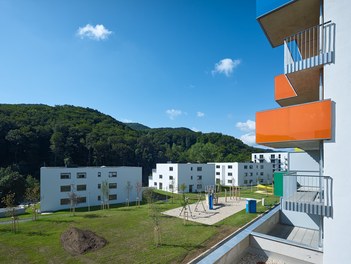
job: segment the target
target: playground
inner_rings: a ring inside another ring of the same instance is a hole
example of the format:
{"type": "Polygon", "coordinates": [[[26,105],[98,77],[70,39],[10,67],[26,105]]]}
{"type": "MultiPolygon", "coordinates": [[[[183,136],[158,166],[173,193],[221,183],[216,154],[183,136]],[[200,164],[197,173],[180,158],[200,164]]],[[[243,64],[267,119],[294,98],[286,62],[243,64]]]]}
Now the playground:
{"type": "Polygon", "coordinates": [[[244,198],[240,198],[240,190],[235,188],[231,189],[225,197],[218,197],[216,193],[212,187],[206,187],[206,194],[198,194],[198,202],[190,204],[187,202],[187,198],[185,198],[185,202],[182,207],[180,207],[163,212],[163,214],[184,219],[184,221],[192,221],[207,225],[213,225],[222,220],[246,208],[246,204],[247,200],[244,198]]]}

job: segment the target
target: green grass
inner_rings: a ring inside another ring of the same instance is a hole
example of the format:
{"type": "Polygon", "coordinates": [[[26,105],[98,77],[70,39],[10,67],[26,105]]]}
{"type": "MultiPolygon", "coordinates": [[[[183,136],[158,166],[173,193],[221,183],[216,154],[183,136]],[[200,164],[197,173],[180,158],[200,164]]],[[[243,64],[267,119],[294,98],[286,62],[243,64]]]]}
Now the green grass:
{"type": "MultiPolygon", "coordinates": [[[[149,206],[145,204],[139,208],[134,206],[128,207],[118,206],[105,211],[98,210],[87,212],[77,212],[75,216],[71,216],[67,211],[58,212],[51,215],[40,216],[38,220],[23,223],[19,223],[19,231],[15,233],[11,232],[11,224],[0,224],[0,263],[136,263],[181,263],[188,256],[188,261],[190,255],[194,256],[222,238],[244,225],[267,209],[258,204],[257,214],[246,214],[244,210],[212,226],[207,226],[189,221],[185,226],[182,219],[161,215],[161,247],[154,247],[153,219],[149,216],[149,206]],[[60,236],[64,231],[73,226],[84,229],[88,229],[107,239],[108,243],[103,249],[82,255],[72,256],[61,247],[60,236]]],[[[163,211],[180,206],[181,195],[176,195],[172,205],[170,198],[167,202],[156,202],[158,208],[163,211]]],[[[194,203],[197,199],[195,194],[188,194],[194,203]]],[[[265,197],[265,195],[251,194],[257,198],[265,197]]],[[[277,198],[271,197],[272,201],[277,198]]]]}

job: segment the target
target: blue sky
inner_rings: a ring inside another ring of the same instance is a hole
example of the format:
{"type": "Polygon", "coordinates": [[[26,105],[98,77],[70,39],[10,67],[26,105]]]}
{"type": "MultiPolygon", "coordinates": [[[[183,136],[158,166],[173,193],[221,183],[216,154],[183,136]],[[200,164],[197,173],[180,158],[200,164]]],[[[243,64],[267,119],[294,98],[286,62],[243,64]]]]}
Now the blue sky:
{"type": "Polygon", "coordinates": [[[283,52],[281,48],[272,49],[256,19],[255,1],[221,0],[107,0],[103,1],[75,0],[0,0],[0,20],[2,39],[0,43],[0,103],[39,103],[51,105],[67,104],[93,108],[124,122],[138,122],[153,128],[160,127],[184,127],[203,132],[218,132],[241,138],[248,143],[252,143],[255,124],[255,112],[277,107],[273,94],[274,76],[283,73],[283,52]]]}

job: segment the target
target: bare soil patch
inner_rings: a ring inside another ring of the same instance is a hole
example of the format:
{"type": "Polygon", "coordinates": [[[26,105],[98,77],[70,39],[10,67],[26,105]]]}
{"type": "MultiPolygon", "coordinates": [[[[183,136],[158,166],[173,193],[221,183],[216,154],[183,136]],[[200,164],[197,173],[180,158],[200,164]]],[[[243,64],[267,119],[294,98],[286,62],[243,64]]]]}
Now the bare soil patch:
{"type": "Polygon", "coordinates": [[[93,232],[89,230],[83,230],[73,227],[64,232],[61,236],[61,243],[64,249],[73,255],[78,255],[83,254],[89,251],[94,251],[99,249],[103,247],[107,244],[107,240],[102,237],[97,235],[93,232]]]}

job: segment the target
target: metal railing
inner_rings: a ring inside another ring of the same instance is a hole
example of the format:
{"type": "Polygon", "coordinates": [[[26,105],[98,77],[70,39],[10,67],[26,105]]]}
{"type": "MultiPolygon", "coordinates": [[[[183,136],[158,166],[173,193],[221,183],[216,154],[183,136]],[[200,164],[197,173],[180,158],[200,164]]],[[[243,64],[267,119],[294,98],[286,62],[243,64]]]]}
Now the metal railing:
{"type": "Polygon", "coordinates": [[[332,215],[333,199],[333,195],[332,191],[333,187],[333,181],[332,177],[328,176],[324,176],[307,174],[300,174],[297,172],[294,173],[286,174],[283,179],[283,203],[284,209],[295,211],[303,212],[331,217],[332,215]]]}
{"type": "Polygon", "coordinates": [[[328,22],[312,27],[288,37],[284,41],[284,68],[285,74],[325,64],[334,62],[335,42],[335,23],[328,22]]]}

